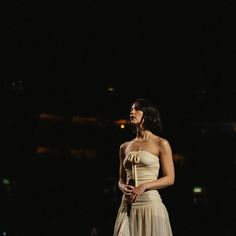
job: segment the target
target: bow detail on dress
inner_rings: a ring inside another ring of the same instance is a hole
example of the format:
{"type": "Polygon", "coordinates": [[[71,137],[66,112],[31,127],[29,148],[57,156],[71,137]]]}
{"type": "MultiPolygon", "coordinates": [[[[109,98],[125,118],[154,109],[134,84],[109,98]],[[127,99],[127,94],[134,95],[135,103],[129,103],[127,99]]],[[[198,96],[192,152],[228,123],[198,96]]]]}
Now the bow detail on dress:
{"type": "Polygon", "coordinates": [[[129,153],[127,160],[130,162],[131,162],[132,166],[131,165],[132,171],[132,177],[135,181],[135,187],[138,186],[137,175],[136,164],[140,163],[139,162],[139,160],[138,153],[129,153]]]}

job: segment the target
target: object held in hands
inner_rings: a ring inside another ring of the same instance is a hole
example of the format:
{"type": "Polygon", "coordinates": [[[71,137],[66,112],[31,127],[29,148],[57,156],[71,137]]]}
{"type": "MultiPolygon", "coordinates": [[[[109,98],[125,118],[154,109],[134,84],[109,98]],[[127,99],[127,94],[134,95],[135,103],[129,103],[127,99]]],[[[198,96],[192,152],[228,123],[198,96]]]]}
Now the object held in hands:
{"type": "MultiPolygon", "coordinates": [[[[131,205],[133,204],[129,203],[127,205],[127,215],[129,216],[130,215],[131,207],[131,205]]],[[[128,184],[128,185],[135,186],[135,180],[133,179],[129,179],[128,184]]]]}

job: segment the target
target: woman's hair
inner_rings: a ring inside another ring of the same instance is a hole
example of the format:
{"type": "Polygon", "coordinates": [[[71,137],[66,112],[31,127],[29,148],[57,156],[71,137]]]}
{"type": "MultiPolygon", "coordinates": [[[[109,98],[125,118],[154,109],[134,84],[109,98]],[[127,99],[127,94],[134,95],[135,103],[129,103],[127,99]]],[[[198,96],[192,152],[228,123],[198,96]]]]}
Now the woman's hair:
{"type": "Polygon", "coordinates": [[[143,112],[143,118],[141,118],[145,121],[143,123],[143,127],[145,130],[149,130],[152,132],[156,134],[160,134],[162,130],[162,127],[160,115],[159,111],[157,107],[151,100],[145,99],[136,99],[130,104],[135,105],[135,107],[143,112]]]}

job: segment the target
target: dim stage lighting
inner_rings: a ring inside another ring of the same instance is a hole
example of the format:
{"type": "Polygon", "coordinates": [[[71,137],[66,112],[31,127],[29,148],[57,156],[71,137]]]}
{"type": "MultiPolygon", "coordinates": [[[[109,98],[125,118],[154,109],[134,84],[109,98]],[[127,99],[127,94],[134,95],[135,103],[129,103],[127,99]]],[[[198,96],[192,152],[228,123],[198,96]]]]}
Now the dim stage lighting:
{"type": "Polygon", "coordinates": [[[193,187],[193,192],[194,194],[198,194],[203,192],[203,187],[198,186],[194,186],[196,187],[193,187]]]}
{"type": "Polygon", "coordinates": [[[207,191],[205,186],[193,186],[192,192],[193,196],[193,200],[194,204],[199,205],[199,204],[203,204],[207,203],[208,200],[207,195],[207,191]]]}

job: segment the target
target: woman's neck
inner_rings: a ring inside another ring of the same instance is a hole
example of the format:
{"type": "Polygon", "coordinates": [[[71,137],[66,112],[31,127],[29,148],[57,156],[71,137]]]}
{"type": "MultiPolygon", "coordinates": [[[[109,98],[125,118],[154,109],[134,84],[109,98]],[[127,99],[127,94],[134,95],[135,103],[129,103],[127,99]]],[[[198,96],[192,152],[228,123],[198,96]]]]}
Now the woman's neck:
{"type": "Polygon", "coordinates": [[[137,132],[136,139],[138,139],[141,140],[139,139],[145,140],[149,138],[152,133],[150,131],[146,130],[138,130],[137,132]]]}

